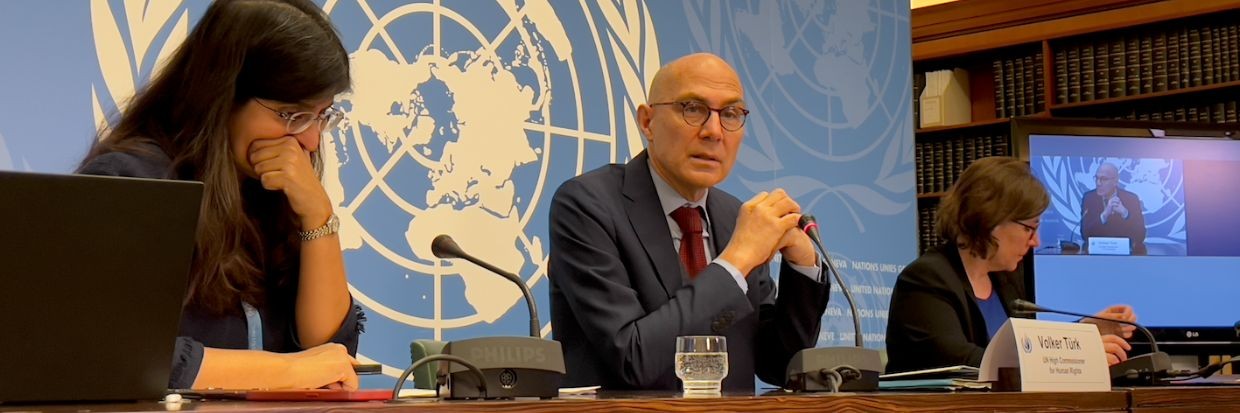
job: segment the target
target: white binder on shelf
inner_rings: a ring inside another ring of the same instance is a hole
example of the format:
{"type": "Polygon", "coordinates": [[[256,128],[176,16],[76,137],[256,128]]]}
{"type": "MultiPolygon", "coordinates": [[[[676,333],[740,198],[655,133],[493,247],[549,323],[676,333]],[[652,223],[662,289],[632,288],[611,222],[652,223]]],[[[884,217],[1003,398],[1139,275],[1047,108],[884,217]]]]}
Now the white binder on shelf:
{"type": "Polygon", "coordinates": [[[969,95],[969,77],[967,71],[958,68],[950,70],[939,70],[926,73],[926,85],[920,97],[920,128],[961,124],[971,122],[971,105],[969,95]]]}

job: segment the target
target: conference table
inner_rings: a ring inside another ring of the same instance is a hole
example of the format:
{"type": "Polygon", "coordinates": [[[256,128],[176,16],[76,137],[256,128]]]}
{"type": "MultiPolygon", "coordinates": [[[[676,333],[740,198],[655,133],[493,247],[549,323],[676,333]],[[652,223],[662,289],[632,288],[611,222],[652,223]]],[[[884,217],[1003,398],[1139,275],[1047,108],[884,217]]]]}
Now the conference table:
{"type": "Polygon", "coordinates": [[[727,393],[714,398],[683,398],[676,392],[601,392],[594,395],[568,396],[553,400],[443,401],[435,399],[417,399],[395,402],[255,402],[219,400],[193,401],[172,405],[154,402],[121,404],[0,406],[0,412],[20,411],[69,412],[147,412],[164,411],[241,412],[260,413],[281,411],[300,412],[356,411],[377,412],[409,411],[414,412],[566,412],[657,411],[685,412],[694,411],[724,412],[741,411],[766,412],[878,411],[961,412],[965,411],[1016,412],[1044,411],[1117,412],[1175,412],[1240,411],[1240,386],[1215,386],[1201,387],[1178,386],[1154,388],[1117,388],[1107,392],[980,392],[972,391],[951,393],[893,392],[827,394],[823,393],[797,394],[774,391],[762,394],[727,393]]]}

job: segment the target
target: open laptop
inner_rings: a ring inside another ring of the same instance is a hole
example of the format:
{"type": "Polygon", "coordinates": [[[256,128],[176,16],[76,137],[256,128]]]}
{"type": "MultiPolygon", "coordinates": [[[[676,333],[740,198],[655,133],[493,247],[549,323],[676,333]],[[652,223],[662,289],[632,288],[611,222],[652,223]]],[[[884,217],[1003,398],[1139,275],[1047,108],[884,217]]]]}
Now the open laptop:
{"type": "Polygon", "coordinates": [[[202,193],[202,183],[73,175],[51,175],[0,171],[0,405],[15,403],[79,401],[142,400],[161,399],[166,391],[192,253],[202,193]]]}

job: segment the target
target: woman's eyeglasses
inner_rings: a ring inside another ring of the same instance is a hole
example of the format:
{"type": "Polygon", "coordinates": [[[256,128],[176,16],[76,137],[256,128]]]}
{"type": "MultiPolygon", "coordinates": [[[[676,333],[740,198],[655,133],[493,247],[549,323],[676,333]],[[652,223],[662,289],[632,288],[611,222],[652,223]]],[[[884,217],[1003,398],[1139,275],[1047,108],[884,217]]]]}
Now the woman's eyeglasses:
{"type": "Polygon", "coordinates": [[[337,127],[345,115],[336,107],[330,106],[321,113],[317,114],[312,112],[290,112],[280,111],[264,104],[261,100],[255,99],[258,104],[275,113],[281,118],[286,120],[286,132],[291,135],[299,134],[310,128],[317,121],[319,122],[320,134],[326,131],[332,130],[337,127]]]}

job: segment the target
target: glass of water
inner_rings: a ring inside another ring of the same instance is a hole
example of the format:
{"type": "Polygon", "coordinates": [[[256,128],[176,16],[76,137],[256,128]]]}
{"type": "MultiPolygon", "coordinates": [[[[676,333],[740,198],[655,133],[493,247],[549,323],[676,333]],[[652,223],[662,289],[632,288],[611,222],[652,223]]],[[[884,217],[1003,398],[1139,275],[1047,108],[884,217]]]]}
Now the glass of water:
{"type": "Polygon", "coordinates": [[[685,395],[719,394],[721,387],[721,381],[728,375],[728,364],[726,342],[726,338],[721,336],[682,336],[676,338],[675,373],[683,382],[685,395]]]}

